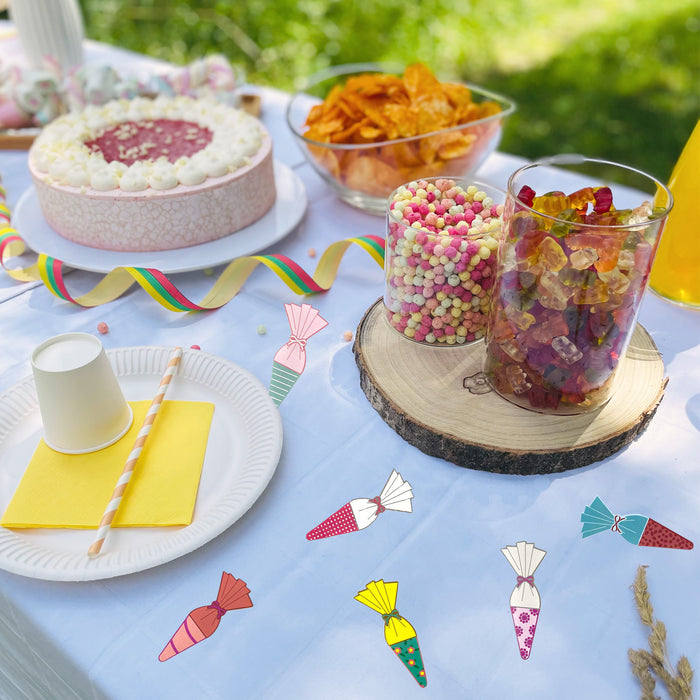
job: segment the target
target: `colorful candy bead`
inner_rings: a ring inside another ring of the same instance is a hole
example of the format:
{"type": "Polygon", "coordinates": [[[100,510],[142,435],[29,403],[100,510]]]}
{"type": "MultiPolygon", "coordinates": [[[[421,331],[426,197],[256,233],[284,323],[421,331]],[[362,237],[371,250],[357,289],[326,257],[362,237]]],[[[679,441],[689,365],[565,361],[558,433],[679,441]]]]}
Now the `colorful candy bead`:
{"type": "Polygon", "coordinates": [[[395,329],[413,340],[430,344],[460,345],[483,337],[490,299],[490,275],[495,266],[501,231],[502,206],[475,184],[469,185],[448,178],[432,178],[406,184],[394,192],[390,205],[385,262],[386,288],[384,299],[387,320],[395,329]]]}

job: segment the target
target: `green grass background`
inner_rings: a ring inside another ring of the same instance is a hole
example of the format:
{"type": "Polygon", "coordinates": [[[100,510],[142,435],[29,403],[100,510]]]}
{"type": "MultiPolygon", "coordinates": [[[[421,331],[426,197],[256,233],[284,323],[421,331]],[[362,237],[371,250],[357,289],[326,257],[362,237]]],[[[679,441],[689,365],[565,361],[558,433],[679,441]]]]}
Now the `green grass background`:
{"type": "Polygon", "coordinates": [[[356,3],[337,0],[200,0],[81,0],[87,36],[180,64],[216,51],[244,70],[250,82],[292,90],[305,76],[329,65],[365,61],[424,62],[442,79],[464,79],[503,93],[517,102],[518,111],[507,123],[500,150],[532,158],[564,152],[576,152],[617,161],[646,171],[666,181],[700,114],[700,0],[434,0],[430,2],[406,2],[402,0],[365,0],[356,3]]]}

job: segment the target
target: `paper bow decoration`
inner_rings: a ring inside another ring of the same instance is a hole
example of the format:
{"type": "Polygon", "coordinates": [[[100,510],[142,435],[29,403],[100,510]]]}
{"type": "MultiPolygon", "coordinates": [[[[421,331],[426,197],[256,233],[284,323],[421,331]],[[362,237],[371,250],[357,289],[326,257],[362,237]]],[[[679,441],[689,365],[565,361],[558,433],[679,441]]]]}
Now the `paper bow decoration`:
{"type": "Polygon", "coordinates": [[[356,600],[381,614],[384,621],[384,630],[385,640],[420,685],[426,687],[427,681],[422,658],[415,630],[411,624],[399,614],[395,607],[398,586],[398,582],[386,582],[380,580],[369,582],[366,587],[355,596],[356,600]]]}
{"type": "Polygon", "coordinates": [[[304,370],[306,362],[306,344],[309,338],[329,324],[319,315],[319,311],[307,304],[285,304],[285,308],[291,332],[288,342],[278,350],[273,359],[273,367],[269,393],[275,405],[279,406],[304,370]]]}
{"type": "Polygon", "coordinates": [[[198,607],[190,612],[158,657],[160,661],[165,661],[205,639],[212,635],[218,627],[221,617],[229,611],[253,606],[246,583],[240,579],[236,579],[229,573],[223,572],[217,597],[210,605],[198,607]]]}
{"type": "Polygon", "coordinates": [[[544,550],[538,549],[531,543],[522,541],[513,546],[508,546],[500,550],[504,555],[517,575],[516,584],[510,599],[510,608],[521,658],[526,661],[530,655],[541,607],[540,595],[534,584],[534,573],[546,554],[544,550]]]}
{"type": "Polygon", "coordinates": [[[619,533],[626,540],[634,545],[672,548],[690,550],[694,547],[693,542],[646,516],[636,514],[623,516],[615,515],[610,511],[600,498],[596,497],[590,506],[586,506],[581,516],[583,538],[608,530],[619,533]]]}
{"type": "Polygon", "coordinates": [[[390,510],[412,513],[412,503],[413,493],[410,483],[404,481],[399,473],[393,470],[379,496],[372,498],[357,498],[351,500],[316,527],[306,534],[307,540],[315,540],[360,530],[366,528],[374,522],[380,513],[390,510]]]}
{"type": "Polygon", "coordinates": [[[64,76],[56,60],[46,60],[44,70],[24,69],[14,66],[0,72],[0,129],[45,125],[64,112],[81,109],[88,105],[100,105],[114,99],[130,99],[137,96],[154,97],[158,95],[173,96],[210,97],[233,105],[236,100],[236,92],[241,80],[227,59],[220,54],[195,60],[186,67],[179,67],[165,73],[145,76],[122,75],[108,65],[86,65],[73,69],[64,76]]]}

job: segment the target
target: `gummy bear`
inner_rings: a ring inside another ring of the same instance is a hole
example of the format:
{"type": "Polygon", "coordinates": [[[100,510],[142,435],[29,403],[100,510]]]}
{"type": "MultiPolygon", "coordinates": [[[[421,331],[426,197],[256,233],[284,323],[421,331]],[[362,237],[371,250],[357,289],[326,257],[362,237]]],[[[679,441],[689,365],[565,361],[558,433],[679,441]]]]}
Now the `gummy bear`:
{"type": "Polygon", "coordinates": [[[511,338],[499,343],[502,350],[511,358],[517,362],[521,362],[525,361],[525,355],[523,351],[514,340],[511,338]]]}
{"type": "Polygon", "coordinates": [[[573,251],[569,257],[569,260],[572,267],[577,270],[582,270],[587,268],[598,259],[598,254],[594,248],[583,248],[578,250],[573,251]]]}
{"type": "Polygon", "coordinates": [[[594,209],[595,213],[600,214],[611,210],[613,197],[612,192],[608,186],[595,188],[593,194],[595,201],[594,209]]]}
{"type": "Polygon", "coordinates": [[[543,240],[548,237],[546,231],[537,228],[529,230],[524,234],[520,235],[515,245],[515,251],[518,262],[536,257],[538,247],[543,240]]]}
{"type": "Polygon", "coordinates": [[[534,198],[536,193],[533,189],[526,185],[524,185],[521,189],[516,198],[529,207],[532,207],[534,198]]]}
{"type": "Polygon", "coordinates": [[[589,304],[591,305],[607,301],[609,297],[609,294],[607,286],[604,282],[600,281],[589,287],[579,289],[574,293],[573,298],[574,303],[579,304],[589,304]]]}
{"type": "Polygon", "coordinates": [[[507,318],[521,330],[525,330],[531,326],[535,321],[535,317],[528,312],[519,310],[514,306],[509,304],[504,310],[507,318]]]}
{"type": "Polygon", "coordinates": [[[569,198],[572,206],[579,210],[586,211],[589,203],[595,201],[595,195],[592,187],[584,187],[571,194],[569,198]]]}
{"type": "Polygon", "coordinates": [[[576,230],[576,222],[580,222],[581,218],[579,213],[576,209],[568,208],[559,213],[558,218],[551,226],[550,231],[552,234],[559,238],[565,238],[576,230]]]}
{"type": "Polygon", "coordinates": [[[508,365],[506,368],[506,375],[513,391],[517,395],[523,394],[530,390],[533,385],[527,381],[527,376],[523,370],[517,365],[508,365]]]}
{"type": "Polygon", "coordinates": [[[548,271],[544,271],[540,277],[538,285],[538,290],[540,293],[540,304],[544,307],[552,309],[563,310],[567,307],[569,299],[574,292],[573,288],[563,284],[556,273],[548,271]]]}
{"type": "Polygon", "coordinates": [[[548,309],[538,323],[533,328],[530,334],[532,338],[541,343],[550,343],[554,337],[568,334],[569,328],[565,318],[560,311],[552,310],[548,309]]]}
{"type": "Polygon", "coordinates": [[[551,237],[547,236],[541,242],[538,247],[538,260],[543,267],[554,272],[561,270],[567,264],[568,259],[561,246],[551,237]]]}
{"type": "Polygon", "coordinates": [[[621,272],[617,266],[608,272],[599,272],[599,279],[603,281],[606,284],[609,291],[618,294],[624,294],[630,286],[630,281],[629,277],[621,272]]]}
{"type": "Polygon", "coordinates": [[[490,330],[490,334],[497,343],[500,343],[509,338],[514,338],[514,332],[502,309],[500,309],[493,315],[490,330]]]}
{"type": "Polygon", "coordinates": [[[621,270],[631,270],[634,266],[634,252],[631,250],[627,250],[623,249],[620,253],[618,259],[618,268],[621,270]]]}
{"type": "Polygon", "coordinates": [[[565,336],[558,336],[552,340],[551,345],[552,347],[563,360],[568,364],[573,364],[582,358],[583,356],[582,352],[565,336]]]}

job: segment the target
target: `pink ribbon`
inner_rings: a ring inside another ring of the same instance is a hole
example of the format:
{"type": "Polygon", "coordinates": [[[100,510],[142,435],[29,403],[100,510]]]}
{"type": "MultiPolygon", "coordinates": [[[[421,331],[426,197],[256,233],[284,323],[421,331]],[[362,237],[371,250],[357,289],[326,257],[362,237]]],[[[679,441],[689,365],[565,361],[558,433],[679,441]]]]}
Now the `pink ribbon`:
{"type": "Polygon", "coordinates": [[[518,588],[521,584],[525,582],[531,584],[529,585],[534,586],[534,575],[527,576],[525,577],[517,575],[517,584],[516,588],[518,588]]]}
{"type": "Polygon", "coordinates": [[[284,304],[291,331],[289,339],[277,352],[274,357],[274,361],[301,375],[305,367],[306,359],[305,347],[309,338],[327,325],[327,321],[320,317],[319,312],[308,304],[297,305],[293,304],[284,304]]]}
{"type": "Polygon", "coordinates": [[[220,619],[226,612],[226,610],[219,604],[218,600],[214,600],[211,605],[207,606],[217,611],[217,619],[220,619]]]}
{"type": "Polygon", "coordinates": [[[382,505],[380,500],[380,496],[377,496],[377,497],[370,499],[369,498],[370,502],[374,503],[378,506],[377,507],[376,515],[378,515],[386,510],[385,506],[382,505]]]}

